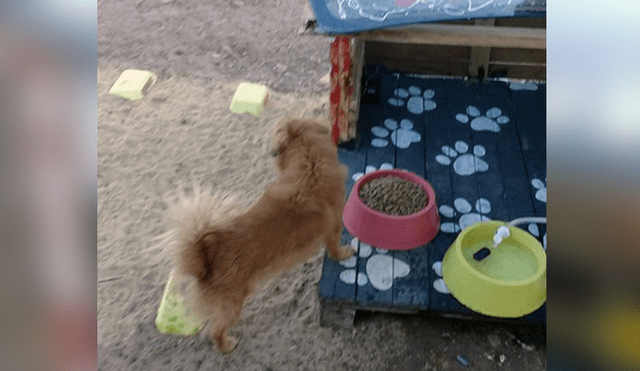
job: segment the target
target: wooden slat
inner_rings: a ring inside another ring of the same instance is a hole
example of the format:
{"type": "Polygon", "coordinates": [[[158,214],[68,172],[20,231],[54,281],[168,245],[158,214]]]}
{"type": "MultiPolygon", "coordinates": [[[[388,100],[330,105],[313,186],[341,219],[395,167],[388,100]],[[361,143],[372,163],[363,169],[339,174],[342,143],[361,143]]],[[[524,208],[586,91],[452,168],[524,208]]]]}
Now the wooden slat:
{"type": "MultiPolygon", "coordinates": [[[[344,270],[348,268],[332,260],[325,254],[322,275],[319,286],[319,294],[321,298],[344,300],[353,302],[355,297],[355,285],[343,283],[338,277],[344,270]]],[[[349,167],[350,173],[346,182],[346,192],[345,197],[348,197],[350,191],[354,183],[353,174],[364,171],[365,163],[366,153],[359,148],[355,142],[351,142],[340,146],[338,150],[338,154],[341,162],[349,167]]],[[[341,239],[341,244],[349,244],[353,236],[352,237],[344,227],[341,239]]]]}
{"type": "Polygon", "coordinates": [[[546,67],[546,63],[536,62],[523,62],[501,61],[490,61],[489,64],[495,66],[510,66],[531,67],[546,67]]]}
{"type": "Polygon", "coordinates": [[[367,40],[406,43],[473,46],[488,47],[504,47],[538,49],[546,49],[546,30],[537,28],[498,27],[431,24],[422,24],[396,28],[392,28],[376,31],[372,31],[356,35],[367,40]]]}
{"type": "Polygon", "coordinates": [[[498,61],[523,62],[536,63],[540,63],[544,65],[546,62],[546,50],[534,49],[498,48],[492,48],[491,57],[491,61],[495,62],[498,61]]]}
{"type": "MultiPolygon", "coordinates": [[[[453,168],[453,163],[464,153],[460,153],[451,159],[451,165],[443,165],[435,161],[436,156],[443,154],[442,145],[454,147],[457,141],[464,141],[469,147],[467,154],[473,153],[472,133],[467,126],[456,121],[455,117],[456,113],[464,113],[474,89],[479,84],[473,84],[460,80],[443,81],[442,98],[444,102],[440,108],[438,120],[432,123],[431,130],[437,138],[438,145],[427,149],[426,156],[430,166],[427,170],[428,179],[440,179],[435,187],[437,196],[440,191],[438,207],[445,205],[454,208],[454,201],[458,198],[464,198],[474,207],[476,202],[479,197],[475,175],[462,176],[456,173],[453,168]],[[450,180],[442,179],[436,174],[441,172],[448,175],[450,180]]],[[[441,312],[470,313],[472,312],[459,303],[452,295],[440,293],[433,288],[434,281],[441,278],[432,271],[432,279],[429,283],[431,289],[430,294],[430,306],[433,310],[441,312]]],[[[459,233],[448,233],[441,230],[438,236],[434,241],[429,257],[429,265],[430,269],[435,262],[441,262],[447,250],[459,233]]],[[[442,223],[453,223],[458,224],[462,214],[456,210],[454,217],[450,218],[440,215],[442,223]]]]}
{"type": "Polygon", "coordinates": [[[546,28],[546,17],[537,17],[533,18],[525,17],[508,17],[504,18],[497,18],[495,24],[497,26],[504,27],[502,26],[513,27],[517,27],[540,28],[546,28]]]}
{"type": "Polygon", "coordinates": [[[509,221],[522,216],[529,216],[533,211],[533,207],[528,196],[527,176],[518,136],[518,132],[511,105],[507,84],[503,82],[491,81],[477,86],[475,99],[469,102],[479,108],[481,115],[486,117],[488,109],[495,108],[501,109],[501,116],[508,118],[508,122],[504,124],[496,124],[499,128],[498,132],[471,130],[474,143],[482,144],[486,149],[487,153],[483,158],[489,165],[489,171],[475,174],[480,196],[489,200],[491,204],[491,211],[486,215],[495,220],[509,221]]]}
{"type": "MultiPolygon", "coordinates": [[[[489,63],[491,55],[491,47],[484,47],[476,46],[471,48],[471,51],[469,61],[469,75],[473,77],[477,77],[481,74],[481,78],[486,77],[489,69],[489,63]]],[[[478,19],[473,23],[477,26],[494,26],[495,21],[494,17],[489,19],[478,19]]]]}
{"type": "MultiPolygon", "coordinates": [[[[546,179],[546,84],[539,84],[537,91],[517,90],[510,90],[510,99],[512,103],[514,119],[520,139],[523,159],[529,178],[527,179],[535,216],[546,216],[546,204],[536,199],[535,194],[537,190],[531,184],[532,178],[546,179]]],[[[529,322],[546,323],[546,304],[537,311],[525,317],[529,322]]],[[[547,232],[546,224],[538,224],[539,234],[538,240],[542,243],[542,238],[547,232]]],[[[520,227],[527,230],[528,225],[521,225],[520,227]]]]}
{"type": "MultiPolygon", "coordinates": [[[[384,128],[384,121],[390,115],[387,111],[389,108],[388,100],[393,97],[393,92],[397,86],[397,79],[393,74],[385,73],[380,73],[380,103],[376,105],[369,105],[360,112],[363,117],[361,129],[362,143],[363,148],[366,148],[367,154],[366,164],[377,169],[384,163],[395,164],[395,146],[392,144],[389,136],[383,138],[389,142],[385,147],[376,147],[371,144],[372,140],[378,138],[371,131],[372,127],[378,126],[384,128]]],[[[365,285],[357,287],[356,296],[356,304],[368,307],[392,307],[392,290],[377,290],[370,282],[365,285]]],[[[367,275],[366,266],[370,256],[359,256],[357,264],[357,272],[367,275]]]]}
{"type": "Polygon", "coordinates": [[[528,189],[535,208],[535,212],[536,216],[546,216],[546,203],[540,201],[535,198],[536,189],[531,184],[532,179],[536,178],[545,181],[546,177],[546,152],[542,149],[546,149],[546,84],[538,84],[538,91],[516,90],[511,90],[510,93],[513,104],[514,120],[518,128],[524,161],[530,179],[528,179],[528,189]]]}
{"type": "Polygon", "coordinates": [[[364,63],[365,47],[365,41],[359,38],[352,38],[351,45],[352,66],[351,71],[354,90],[353,91],[353,95],[351,100],[352,104],[351,110],[353,110],[350,119],[348,132],[346,136],[346,140],[350,140],[355,139],[357,132],[357,124],[359,119],[359,115],[361,99],[361,82],[364,63]]]}
{"type": "Polygon", "coordinates": [[[465,46],[435,45],[406,44],[390,42],[372,41],[367,40],[366,45],[366,54],[367,62],[377,63],[379,61],[374,59],[388,58],[392,58],[400,60],[413,60],[417,63],[429,63],[429,61],[456,61],[467,62],[469,57],[471,47],[465,46]]]}
{"type": "Polygon", "coordinates": [[[542,66],[501,65],[496,64],[490,64],[489,71],[489,76],[494,77],[504,77],[516,79],[525,79],[542,81],[546,80],[546,67],[542,66]]]}
{"type": "Polygon", "coordinates": [[[392,70],[420,74],[440,76],[466,76],[468,73],[468,61],[464,60],[459,62],[445,61],[446,60],[436,61],[430,61],[422,63],[420,61],[390,58],[386,58],[379,60],[370,60],[372,62],[381,64],[392,70]]]}
{"type": "MultiPolygon", "coordinates": [[[[393,307],[420,309],[429,309],[429,287],[427,283],[429,279],[429,267],[428,263],[429,247],[423,246],[409,251],[392,251],[393,258],[408,264],[411,270],[407,276],[395,279],[393,286],[393,307]]],[[[396,168],[404,169],[420,176],[425,177],[425,126],[425,121],[432,119],[434,110],[426,110],[419,114],[410,113],[404,105],[394,109],[393,117],[399,124],[404,120],[409,120],[413,125],[413,130],[421,135],[421,141],[413,143],[407,148],[396,148],[396,168]]],[[[416,94],[415,88],[419,88],[420,96],[428,89],[436,91],[441,91],[441,80],[408,77],[403,75],[399,81],[399,87],[416,94]]],[[[437,94],[429,101],[435,101],[437,106],[438,98],[437,94]]]]}

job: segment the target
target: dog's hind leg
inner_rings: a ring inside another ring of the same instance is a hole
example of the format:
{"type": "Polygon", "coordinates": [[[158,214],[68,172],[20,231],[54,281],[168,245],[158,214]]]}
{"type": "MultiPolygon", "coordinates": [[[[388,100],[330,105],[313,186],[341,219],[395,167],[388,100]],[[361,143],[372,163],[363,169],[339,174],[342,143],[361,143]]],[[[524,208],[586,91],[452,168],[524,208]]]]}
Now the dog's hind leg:
{"type": "Polygon", "coordinates": [[[221,353],[228,353],[234,350],[237,345],[238,340],[228,335],[228,329],[232,326],[239,320],[244,301],[243,299],[223,297],[225,298],[218,298],[219,306],[216,311],[217,316],[214,320],[214,324],[210,329],[210,335],[215,342],[221,353]]]}
{"type": "Polygon", "coordinates": [[[324,241],[328,252],[330,257],[334,260],[339,261],[345,260],[351,257],[356,252],[352,246],[348,245],[340,246],[340,239],[342,232],[342,227],[339,223],[336,229],[335,227],[333,232],[325,236],[324,241]]]}

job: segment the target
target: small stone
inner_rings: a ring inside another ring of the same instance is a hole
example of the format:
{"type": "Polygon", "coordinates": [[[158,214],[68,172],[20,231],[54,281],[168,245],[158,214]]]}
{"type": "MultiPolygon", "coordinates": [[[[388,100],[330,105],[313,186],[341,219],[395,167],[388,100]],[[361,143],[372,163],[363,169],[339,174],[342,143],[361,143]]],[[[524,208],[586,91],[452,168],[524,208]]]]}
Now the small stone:
{"type": "Polygon", "coordinates": [[[326,75],[321,78],[318,82],[319,85],[323,87],[330,87],[331,84],[330,79],[330,73],[327,73],[326,75]]]}
{"type": "Polygon", "coordinates": [[[464,366],[468,366],[469,365],[469,361],[463,356],[458,354],[456,358],[458,362],[464,366]]]}
{"type": "Polygon", "coordinates": [[[279,63],[275,66],[274,70],[279,73],[283,73],[287,71],[289,66],[279,63]]]}
{"type": "Polygon", "coordinates": [[[493,334],[488,336],[488,341],[492,348],[497,348],[501,345],[501,341],[499,337],[496,335],[493,334]]]}
{"type": "Polygon", "coordinates": [[[521,343],[522,348],[528,351],[533,351],[535,350],[535,346],[533,345],[528,345],[524,343],[521,343]]]}
{"type": "Polygon", "coordinates": [[[499,363],[502,364],[506,361],[506,356],[502,354],[502,355],[499,356],[499,363]]]}

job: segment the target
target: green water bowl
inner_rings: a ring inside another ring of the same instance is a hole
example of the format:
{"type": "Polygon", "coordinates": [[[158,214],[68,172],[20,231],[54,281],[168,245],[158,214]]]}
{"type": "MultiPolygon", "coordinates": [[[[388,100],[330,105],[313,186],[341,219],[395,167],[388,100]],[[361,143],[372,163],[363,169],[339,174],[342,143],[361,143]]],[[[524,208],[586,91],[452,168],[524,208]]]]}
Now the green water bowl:
{"type": "Polygon", "coordinates": [[[541,245],[533,236],[521,229],[513,226],[509,227],[510,236],[504,239],[498,247],[493,248],[493,238],[499,226],[508,226],[506,222],[490,221],[475,224],[464,229],[446,252],[442,264],[443,279],[452,295],[462,304],[473,311],[492,317],[517,318],[531,313],[540,308],[546,300],[546,253],[541,245]]]}

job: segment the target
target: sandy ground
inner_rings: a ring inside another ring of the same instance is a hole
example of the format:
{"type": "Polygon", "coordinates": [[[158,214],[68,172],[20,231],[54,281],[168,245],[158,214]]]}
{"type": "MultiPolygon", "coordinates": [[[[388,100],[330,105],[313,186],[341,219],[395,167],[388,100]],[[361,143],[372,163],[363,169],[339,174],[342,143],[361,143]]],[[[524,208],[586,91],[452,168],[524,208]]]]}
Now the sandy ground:
{"type": "Polygon", "coordinates": [[[327,114],[328,91],[316,83],[328,70],[328,38],[298,37],[303,5],[302,0],[262,1],[191,0],[99,1],[98,83],[98,367],[102,370],[546,370],[546,337],[544,328],[458,321],[423,316],[360,314],[352,330],[336,330],[319,327],[319,305],[317,287],[321,272],[321,255],[270,283],[246,304],[241,321],[233,333],[242,339],[235,352],[223,357],[201,336],[179,337],[159,334],[153,324],[171,262],[152,239],[170,228],[167,209],[181,183],[188,188],[194,184],[240,193],[247,204],[256,199],[262,189],[274,176],[270,155],[272,125],[285,115],[322,116],[327,114]],[[227,108],[239,81],[263,82],[275,91],[271,103],[260,117],[232,114],[227,108]],[[125,68],[149,69],[160,77],[144,100],[135,103],[109,95],[107,91],[125,68]],[[471,362],[466,368],[455,359],[462,354],[471,362]]]}

